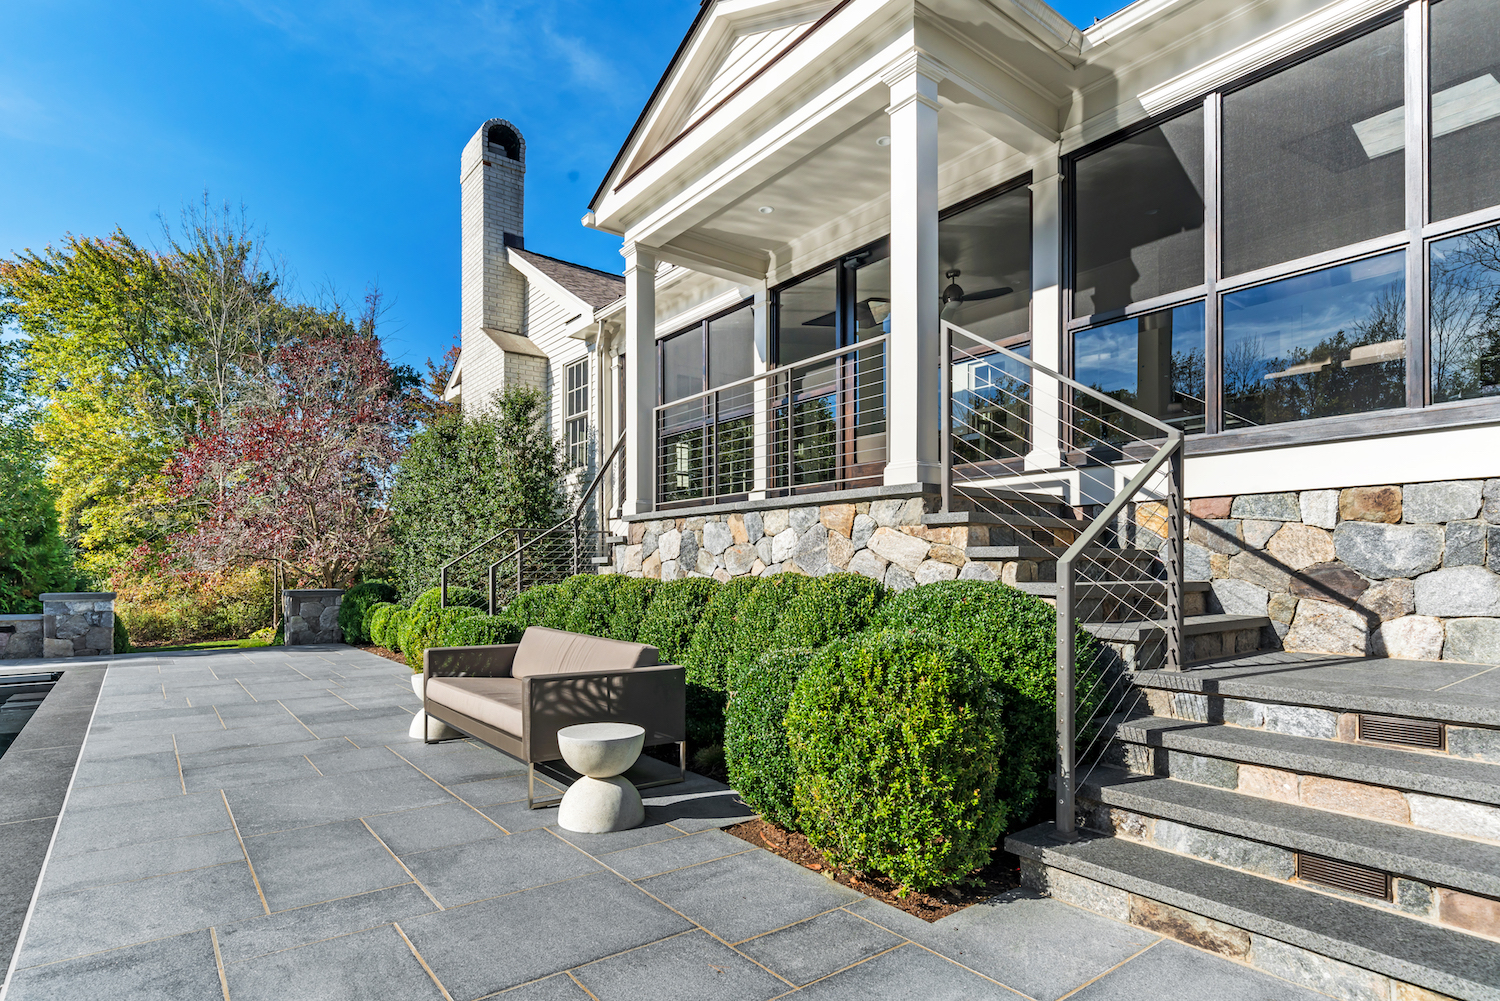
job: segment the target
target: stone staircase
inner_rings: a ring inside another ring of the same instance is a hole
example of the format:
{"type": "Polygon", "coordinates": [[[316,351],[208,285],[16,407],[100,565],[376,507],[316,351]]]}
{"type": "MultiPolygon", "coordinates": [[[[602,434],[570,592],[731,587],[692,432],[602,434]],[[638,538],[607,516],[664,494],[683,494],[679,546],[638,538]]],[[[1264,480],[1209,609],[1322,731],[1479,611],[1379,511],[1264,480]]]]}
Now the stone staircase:
{"type": "Polygon", "coordinates": [[[1050,823],[1011,836],[1005,847],[1020,856],[1025,882],[1056,897],[1212,951],[1339,998],[1366,1001],[1432,1001],[1443,998],[1500,999],[1500,668],[1474,664],[1389,660],[1267,652],[1216,660],[1189,672],[1141,671],[1132,677],[1135,695],[1101,761],[1084,765],[1077,801],[1083,837],[1068,844],[1054,839],[1050,823]]]}

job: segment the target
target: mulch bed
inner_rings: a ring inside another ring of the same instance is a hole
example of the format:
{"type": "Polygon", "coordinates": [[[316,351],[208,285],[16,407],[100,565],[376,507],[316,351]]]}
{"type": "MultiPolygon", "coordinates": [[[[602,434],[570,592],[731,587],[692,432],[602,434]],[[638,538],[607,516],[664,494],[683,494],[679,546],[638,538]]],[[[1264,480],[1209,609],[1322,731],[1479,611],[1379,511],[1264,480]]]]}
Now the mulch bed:
{"type": "Polygon", "coordinates": [[[377,655],[407,666],[407,660],[404,654],[382,647],[370,645],[360,645],[357,649],[377,655]]]}
{"type": "Polygon", "coordinates": [[[992,862],[975,874],[976,886],[954,886],[896,896],[897,885],[885,876],[837,869],[827,863],[822,855],[810,846],[806,837],[759,819],[724,828],[726,832],[749,843],[768,850],[859,892],[889,904],[926,921],[932,922],[1019,885],[1019,866],[1014,856],[997,851],[992,862]]]}

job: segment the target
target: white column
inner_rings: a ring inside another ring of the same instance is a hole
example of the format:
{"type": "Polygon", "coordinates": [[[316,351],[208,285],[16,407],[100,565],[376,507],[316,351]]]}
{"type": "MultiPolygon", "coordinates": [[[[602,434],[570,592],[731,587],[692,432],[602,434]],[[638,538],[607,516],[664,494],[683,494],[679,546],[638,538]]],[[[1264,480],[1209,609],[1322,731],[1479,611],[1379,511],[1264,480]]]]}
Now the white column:
{"type": "MultiPolygon", "coordinates": [[[[754,384],[753,415],[754,426],[752,499],[765,498],[768,484],[770,454],[768,445],[769,417],[767,383],[761,379],[754,384]]],[[[769,354],[769,320],[770,316],[768,288],[763,282],[755,290],[753,307],[755,351],[752,370],[759,376],[770,368],[769,354]]]]}
{"type": "Polygon", "coordinates": [[[885,484],[937,483],[941,478],[939,435],[941,400],[939,373],[938,140],[938,84],[943,77],[941,70],[921,53],[913,52],[882,76],[890,88],[891,246],[891,332],[887,346],[887,463],[884,479],[885,484]]]}
{"type": "MultiPolygon", "coordinates": [[[[1061,238],[1061,180],[1058,170],[1058,157],[1055,153],[1034,166],[1032,185],[1032,290],[1030,325],[1032,340],[1032,360],[1060,373],[1064,354],[1062,325],[1061,238]]],[[[1034,373],[1032,392],[1032,447],[1026,458],[1026,469],[1056,469],[1061,465],[1059,443],[1063,435],[1061,424],[1060,387],[1056,380],[1034,373]]]]}
{"type": "Polygon", "coordinates": [[[657,401],[657,364],[655,342],[655,257],[649,249],[627,242],[620,252],[625,257],[626,301],[625,339],[626,371],[626,494],[623,507],[625,515],[653,511],[656,437],[653,412],[657,401]]]}

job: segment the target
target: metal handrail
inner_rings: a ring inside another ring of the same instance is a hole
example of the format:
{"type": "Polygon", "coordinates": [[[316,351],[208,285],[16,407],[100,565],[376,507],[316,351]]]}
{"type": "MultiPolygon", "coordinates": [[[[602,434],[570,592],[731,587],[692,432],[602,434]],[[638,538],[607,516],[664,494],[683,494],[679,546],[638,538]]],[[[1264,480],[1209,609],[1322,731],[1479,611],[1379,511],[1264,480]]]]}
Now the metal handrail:
{"type": "MultiPolygon", "coordinates": [[[[1147,428],[1159,431],[1164,441],[1095,517],[1078,534],[1057,561],[1056,626],[1057,773],[1055,834],[1068,841],[1076,837],[1075,806],[1077,783],[1077,718],[1076,635],[1077,561],[1099,542],[1128,506],[1137,499],[1150,481],[1166,468],[1165,585],[1165,669],[1183,669],[1184,626],[1183,479],[1184,439],[1183,431],[945,320],[940,328],[940,368],[942,383],[941,447],[943,511],[951,510],[953,475],[953,338],[956,333],[1067,388],[1103,403],[1112,412],[1131,418],[1147,428]]],[[[1059,391],[1059,406],[1074,407],[1059,391]]],[[[1034,422],[1031,439],[1037,437],[1034,422]]]]}
{"type": "MultiPolygon", "coordinates": [[[[576,574],[578,562],[577,548],[578,538],[577,524],[588,503],[589,499],[625,444],[626,436],[622,433],[606,459],[599,467],[589,485],[582,493],[573,513],[556,525],[541,532],[536,538],[540,538],[571,522],[575,524],[574,532],[575,542],[574,565],[576,574]]],[[[522,528],[507,528],[482,541],[440,567],[440,607],[447,608],[447,584],[448,570],[471,555],[501,539],[504,535],[531,530],[522,528]]],[[[493,569],[531,544],[518,544],[517,550],[490,567],[490,579],[493,584],[493,569]]],[[[494,614],[493,586],[489,598],[490,614],[494,614]]]]}
{"type": "Polygon", "coordinates": [[[711,396],[784,374],[794,369],[812,367],[821,362],[832,360],[857,350],[883,344],[888,340],[888,335],[882,334],[814,356],[789,363],[718,386],[656,406],[653,413],[680,406],[711,396]]]}

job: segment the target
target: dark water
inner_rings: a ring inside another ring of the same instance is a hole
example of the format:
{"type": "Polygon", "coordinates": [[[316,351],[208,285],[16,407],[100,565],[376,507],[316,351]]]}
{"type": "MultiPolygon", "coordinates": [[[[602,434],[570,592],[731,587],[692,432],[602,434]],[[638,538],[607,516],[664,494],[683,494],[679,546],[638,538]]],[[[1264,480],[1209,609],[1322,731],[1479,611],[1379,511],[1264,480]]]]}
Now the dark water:
{"type": "Polygon", "coordinates": [[[0,756],[10,747],[59,677],[59,672],[0,675],[0,756]]]}

